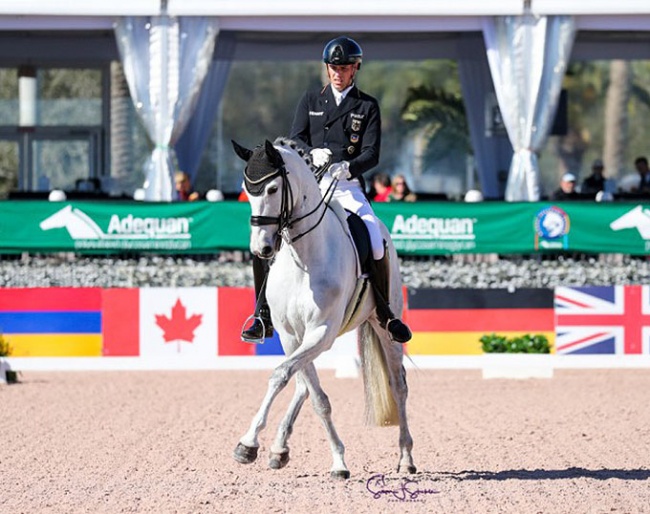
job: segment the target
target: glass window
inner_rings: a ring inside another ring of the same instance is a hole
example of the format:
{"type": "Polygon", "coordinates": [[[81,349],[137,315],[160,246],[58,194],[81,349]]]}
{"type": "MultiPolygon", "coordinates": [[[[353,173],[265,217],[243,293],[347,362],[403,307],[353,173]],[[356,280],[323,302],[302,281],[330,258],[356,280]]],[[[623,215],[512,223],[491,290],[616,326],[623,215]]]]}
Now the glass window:
{"type": "Polygon", "coordinates": [[[45,126],[75,126],[102,125],[102,73],[100,69],[54,69],[39,69],[37,75],[39,96],[38,107],[38,125],[45,126]]]}

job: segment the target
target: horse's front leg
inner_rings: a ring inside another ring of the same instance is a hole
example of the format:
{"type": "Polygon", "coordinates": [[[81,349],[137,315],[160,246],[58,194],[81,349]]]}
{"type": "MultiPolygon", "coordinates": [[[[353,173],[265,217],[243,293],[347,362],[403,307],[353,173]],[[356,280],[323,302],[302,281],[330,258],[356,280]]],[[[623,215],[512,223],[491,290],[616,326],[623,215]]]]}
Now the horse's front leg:
{"type": "Polygon", "coordinates": [[[275,440],[271,447],[269,467],[273,469],[282,469],[289,461],[289,453],[288,440],[293,430],[293,426],[302,407],[309,394],[303,373],[300,370],[296,375],[296,389],[285,416],[279,426],[275,440]]]}
{"type": "Polygon", "coordinates": [[[256,460],[259,447],[258,436],[266,425],[269,411],[273,401],[279,393],[287,384],[295,372],[295,368],[286,361],[273,371],[268,384],[267,392],[258,411],[254,417],[248,431],[240,440],[234,451],[234,455],[235,460],[243,464],[251,463],[256,460]]]}

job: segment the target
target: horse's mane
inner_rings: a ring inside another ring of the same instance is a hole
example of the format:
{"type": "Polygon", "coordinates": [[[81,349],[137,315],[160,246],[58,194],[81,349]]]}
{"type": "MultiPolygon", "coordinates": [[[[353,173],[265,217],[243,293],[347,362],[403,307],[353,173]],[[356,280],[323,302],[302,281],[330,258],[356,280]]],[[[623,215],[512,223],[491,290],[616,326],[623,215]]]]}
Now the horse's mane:
{"type": "Polygon", "coordinates": [[[313,163],[311,155],[309,151],[310,149],[301,141],[297,141],[283,136],[279,136],[281,137],[277,137],[273,143],[274,146],[278,146],[295,151],[303,160],[308,166],[312,172],[316,172],[316,168],[313,163]]]}

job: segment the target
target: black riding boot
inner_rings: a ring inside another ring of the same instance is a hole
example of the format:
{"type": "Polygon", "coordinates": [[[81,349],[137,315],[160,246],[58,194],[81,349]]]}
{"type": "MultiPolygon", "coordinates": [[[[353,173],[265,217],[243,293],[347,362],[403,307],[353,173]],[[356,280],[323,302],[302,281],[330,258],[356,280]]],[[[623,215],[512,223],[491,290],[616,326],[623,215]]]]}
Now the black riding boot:
{"type": "Polygon", "coordinates": [[[265,293],[266,287],[266,278],[269,268],[269,261],[253,255],[253,273],[255,292],[257,303],[253,323],[250,327],[242,332],[241,339],[247,342],[256,342],[269,337],[273,336],[274,330],[272,325],[269,306],[268,306],[265,293]]]}
{"type": "Polygon", "coordinates": [[[412,334],[408,326],[393,314],[389,304],[390,278],[389,254],[385,250],[384,257],[380,260],[372,260],[369,276],[374,290],[377,314],[382,327],[387,329],[392,340],[399,343],[406,343],[412,338],[412,334]]]}

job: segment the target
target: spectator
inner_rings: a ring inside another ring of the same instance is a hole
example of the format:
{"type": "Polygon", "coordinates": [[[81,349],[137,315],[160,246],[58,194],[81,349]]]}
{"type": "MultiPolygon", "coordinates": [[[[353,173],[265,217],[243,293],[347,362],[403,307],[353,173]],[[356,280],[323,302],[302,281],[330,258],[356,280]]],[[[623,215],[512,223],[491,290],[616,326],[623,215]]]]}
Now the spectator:
{"type": "Polygon", "coordinates": [[[189,176],[185,172],[181,171],[177,171],[174,176],[175,188],[177,192],[178,198],[176,198],[180,201],[195,201],[199,199],[199,193],[194,191],[193,191],[189,176]]]}
{"type": "Polygon", "coordinates": [[[401,201],[412,202],[416,201],[417,197],[410,189],[407,183],[404,175],[398,174],[393,178],[391,186],[392,190],[388,196],[387,201],[392,202],[397,202],[401,201]]]}
{"type": "Polygon", "coordinates": [[[582,184],[581,193],[588,194],[595,194],[601,191],[606,191],[607,180],[604,175],[604,165],[602,159],[597,159],[593,161],[592,168],[592,173],[587,177],[585,179],[582,184]]]}
{"type": "Polygon", "coordinates": [[[632,192],[643,193],[650,193],[650,169],[648,165],[648,159],[644,156],[640,156],[635,161],[635,167],[639,175],[639,183],[637,187],[632,188],[632,192]]]}
{"type": "Polygon", "coordinates": [[[575,190],[576,180],[576,176],[572,173],[565,173],[562,177],[560,183],[560,187],[551,195],[551,200],[561,201],[568,200],[574,200],[579,199],[579,193],[575,190]]]}
{"type": "Polygon", "coordinates": [[[387,202],[388,198],[392,191],[392,188],[390,178],[388,174],[380,172],[374,175],[373,180],[373,188],[375,192],[373,199],[373,201],[378,202],[387,202]]]}

